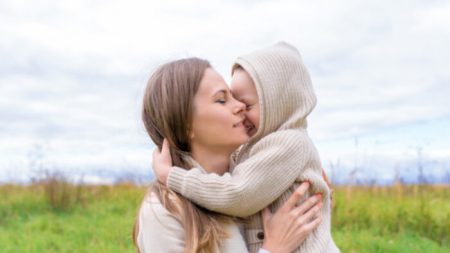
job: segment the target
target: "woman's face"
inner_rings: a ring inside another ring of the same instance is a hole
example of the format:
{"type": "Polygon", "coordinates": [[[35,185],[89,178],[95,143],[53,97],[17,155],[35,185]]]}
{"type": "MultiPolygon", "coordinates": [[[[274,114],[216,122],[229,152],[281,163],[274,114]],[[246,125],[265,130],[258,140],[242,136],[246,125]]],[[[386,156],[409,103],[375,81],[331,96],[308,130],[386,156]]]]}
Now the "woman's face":
{"type": "Polygon", "coordinates": [[[236,149],[241,145],[248,141],[249,138],[246,132],[243,122],[245,118],[244,113],[245,105],[232,97],[229,87],[223,79],[215,70],[208,68],[205,72],[197,92],[194,97],[194,106],[192,127],[190,135],[192,148],[196,148],[200,147],[218,151],[223,150],[232,151],[236,149]]]}

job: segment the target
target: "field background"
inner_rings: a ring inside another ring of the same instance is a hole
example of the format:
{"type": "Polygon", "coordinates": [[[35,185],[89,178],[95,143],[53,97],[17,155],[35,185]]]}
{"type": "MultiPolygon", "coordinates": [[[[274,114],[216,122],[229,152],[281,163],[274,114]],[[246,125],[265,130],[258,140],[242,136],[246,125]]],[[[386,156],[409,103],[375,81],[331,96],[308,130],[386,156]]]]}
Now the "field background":
{"type": "MultiPolygon", "coordinates": [[[[131,231],[139,204],[146,191],[146,187],[124,184],[109,186],[76,186],[56,180],[24,186],[12,185],[0,185],[0,253],[31,253],[52,252],[56,253],[83,252],[135,252],[131,238],[131,231]]],[[[334,196],[333,233],[336,242],[343,252],[450,252],[450,205],[449,186],[404,185],[399,184],[388,187],[336,187],[334,196]]]]}

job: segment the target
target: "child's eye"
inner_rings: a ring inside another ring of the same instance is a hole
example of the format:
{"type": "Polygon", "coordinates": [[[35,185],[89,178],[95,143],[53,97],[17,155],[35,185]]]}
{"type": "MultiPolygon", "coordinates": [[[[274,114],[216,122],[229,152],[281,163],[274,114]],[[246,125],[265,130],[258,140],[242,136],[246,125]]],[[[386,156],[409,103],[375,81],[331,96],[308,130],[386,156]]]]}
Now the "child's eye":
{"type": "Polygon", "coordinates": [[[252,105],[246,105],[246,110],[250,110],[252,107],[252,105]]]}

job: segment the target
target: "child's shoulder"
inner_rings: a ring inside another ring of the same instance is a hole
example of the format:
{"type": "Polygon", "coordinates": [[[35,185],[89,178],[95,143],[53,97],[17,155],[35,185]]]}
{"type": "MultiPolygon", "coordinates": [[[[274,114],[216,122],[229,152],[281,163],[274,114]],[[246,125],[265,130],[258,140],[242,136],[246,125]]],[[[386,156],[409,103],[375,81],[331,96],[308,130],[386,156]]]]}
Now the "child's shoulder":
{"type": "Polygon", "coordinates": [[[277,141],[298,140],[302,141],[302,140],[306,141],[309,140],[309,136],[306,130],[307,129],[300,128],[298,129],[290,129],[278,130],[266,135],[257,142],[266,141],[277,141]]]}
{"type": "Polygon", "coordinates": [[[284,148],[288,149],[304,147],[310,146],[314,146],[306,130],[290,129],[285,130],[279,130],[271,133],[265,136],[256,142],[252,145],[252,149],[271,148],[284,148]]]}

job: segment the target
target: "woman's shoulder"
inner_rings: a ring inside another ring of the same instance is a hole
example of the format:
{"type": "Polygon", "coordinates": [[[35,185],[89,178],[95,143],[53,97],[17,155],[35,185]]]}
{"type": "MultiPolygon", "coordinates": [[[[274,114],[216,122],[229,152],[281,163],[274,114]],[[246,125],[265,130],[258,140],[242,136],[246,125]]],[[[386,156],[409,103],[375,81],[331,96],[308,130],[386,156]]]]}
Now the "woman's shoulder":
{"type": "Polygon", "coordinates": [[[161,219],[165,219],[163,223],[165,223],[169,221],[179,223],[179,222],[175,216],[168,210],[166,208],[161,202],[159,198],[157,197],[155,193],[151,192],[145,196],[145,197],[141,205],[139,213],[140,213],[139,218],[142,219],[146,219],[155,220],[157,221],[161,219]]]}
{"type": "MultiPolygon", "coordinates": [[[[138,244],[142,252],[182,252],[185,241],[185,233],[182,225],[177,218],[168,211],[154,193],[149,193],[143,200],[139,214],[139,227],[138,244]]],[[[235,222],[232,222],[228,224],[223,224],[229,236],[222,244],[218,252],[247,252],[246,245],[240,230],[235,222]]]]}
{"type": "Polygon", "coordinates": [[[140,207],[138,220],[139,224],[138,231],[138,245],[142,252],[182,252],[185,241],[185,233],[182,225],[176,217],[166,209],[157,196],[153,193],[149,193],[144,199],[140,207]]]}
{"type": "Polygon", "coordinates": [[[143,232],[150,233],[156,233],[163,234],[165,233],[174,235],[178,237],[184,237],[183,228],[181,223],[178,218],[165,207],[155,193],[149,193],[144,199],[141,205],[139,213],[139,221],[142,226],[141,229],[143,232]]]}

